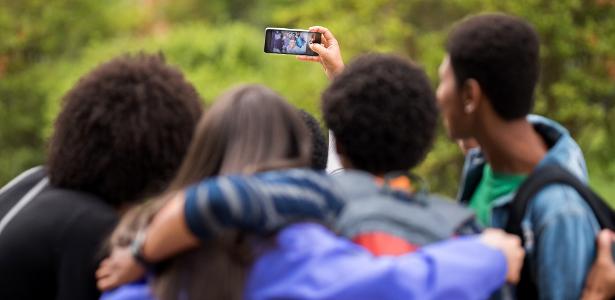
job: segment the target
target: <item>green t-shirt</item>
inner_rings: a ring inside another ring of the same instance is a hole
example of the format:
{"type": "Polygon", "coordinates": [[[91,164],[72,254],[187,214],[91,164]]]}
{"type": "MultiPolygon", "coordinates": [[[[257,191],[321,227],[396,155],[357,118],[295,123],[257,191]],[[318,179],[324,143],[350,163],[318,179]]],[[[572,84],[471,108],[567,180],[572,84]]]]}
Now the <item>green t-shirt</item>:
{"type": "Polygon", "coordinates": [[[475,213],[480,224],[484,226],[491,226],[491,215],[492,203],[493,201],[518,189],[522,182],[526,179],[527,175],[523,174],[511,174],[494,172],[489,164],[485,164],[482,178],[470,201],[470,207],[475,213]]]}

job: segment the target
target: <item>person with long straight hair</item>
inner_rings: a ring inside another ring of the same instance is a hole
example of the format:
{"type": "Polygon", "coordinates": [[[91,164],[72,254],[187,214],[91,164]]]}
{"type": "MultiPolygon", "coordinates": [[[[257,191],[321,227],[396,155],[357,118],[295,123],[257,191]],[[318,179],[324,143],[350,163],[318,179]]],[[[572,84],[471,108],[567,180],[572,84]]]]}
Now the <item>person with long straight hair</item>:
{"type": "MultiPolygon", "coordinates": [[[[241,85],[225,93],[209,108],[200,121],[186,156],[176,177],[163,197],[144,204],[127,213],[114,232],[111,239],[111,246],[128,246],[140,230],[147,226],[153,216],[175,192],[208,177],[222,175],[248,173],[279,168],[308,167],[310,159],[311,140],[306,127],[297,110],[285,101],[282,97],[266,87],[258,85],[241,85]]],[[[155,275],[153,282],[153,293],[157,299],[176,299],[180,297],[187,299],[241,299],[246,273],[252,261],[252,254],[244,236],[237,232],[230,232],[223,237],[210,241],[195,249],[184,253],[167,262],[166,267],[155,275]]],[[[123,299],[127,289],[105,295],[104,299],[123,299]]],[[[135,287],[145,294],[149,292],[148,288],[141,285],[135,287]]]]}

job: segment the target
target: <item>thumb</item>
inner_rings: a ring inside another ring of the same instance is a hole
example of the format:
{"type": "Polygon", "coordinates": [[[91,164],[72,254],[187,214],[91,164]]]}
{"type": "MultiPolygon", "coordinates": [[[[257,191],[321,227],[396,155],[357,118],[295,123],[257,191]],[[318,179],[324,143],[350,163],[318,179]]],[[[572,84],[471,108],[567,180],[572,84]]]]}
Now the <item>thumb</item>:
{"type": "Polygon", "coordinates": [[[311,43],[310,45],[310,49],[315,52],[321,55],[325,54],[327,49],[321,44],[315,43],[311,43]]]}
{"type": "Polygon", "coordinates": [[[596,260],[606,263],[613,263],[613,260],[611,252],[612,237],[612,233],[608,230],[605,229],[600,232],[597,238],[597,256],[596,260]]]}

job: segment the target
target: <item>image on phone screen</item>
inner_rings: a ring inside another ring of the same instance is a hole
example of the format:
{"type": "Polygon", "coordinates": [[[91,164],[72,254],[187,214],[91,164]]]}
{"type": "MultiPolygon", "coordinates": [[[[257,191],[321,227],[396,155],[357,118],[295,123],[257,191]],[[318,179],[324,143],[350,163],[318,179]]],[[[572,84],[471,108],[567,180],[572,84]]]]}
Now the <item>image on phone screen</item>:
{"type": "Polygon", "coordinates": [[[269,53],[299,55],[318,56],[318,54],[312,51],[309,47],[309,43],[321,43],[321,34],[317,32],[310,32],[303,30],[297,30],[277,28],[266,28],[264,52],[269,53]]]}

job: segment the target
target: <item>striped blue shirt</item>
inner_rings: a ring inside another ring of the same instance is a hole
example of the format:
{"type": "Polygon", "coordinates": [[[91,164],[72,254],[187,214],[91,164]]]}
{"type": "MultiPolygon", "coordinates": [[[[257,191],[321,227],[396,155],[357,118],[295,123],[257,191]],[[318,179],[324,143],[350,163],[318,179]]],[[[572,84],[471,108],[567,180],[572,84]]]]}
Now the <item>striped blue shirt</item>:
{"type": "Polygon", "coordinates": [[[319,172],[307,169],[290,169],[292,170],[267,172],[251,176],[243,176],[239,175],[215,177],[201,182],[187,189],[184,211],[188,225],[191,231],[202,239],[208,239],[227,229],[237,229],[260,233],[266,233],[271,232],[287,224],[303,220],[315,220],[327,223],[333,222],[344,205],[342,196],[337,192],[331,179],[323,172],[319,172]]]}

